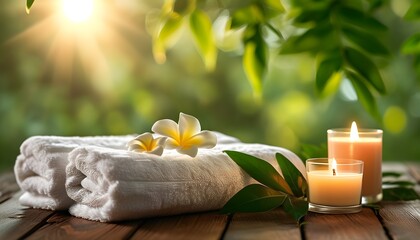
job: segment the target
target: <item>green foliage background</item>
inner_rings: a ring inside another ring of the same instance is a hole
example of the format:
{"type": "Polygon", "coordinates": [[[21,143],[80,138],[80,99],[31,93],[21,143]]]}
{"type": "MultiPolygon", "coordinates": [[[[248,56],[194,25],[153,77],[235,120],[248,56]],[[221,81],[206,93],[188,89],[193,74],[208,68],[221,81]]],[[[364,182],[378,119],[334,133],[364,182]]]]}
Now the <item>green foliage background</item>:
{"type": "MultiPolygon", "coordinates": [[[[59,59],[51,57],[51,48],[57,29],[65,29],[66,25],[41,27],[40,23],[58,11],[52,8],[57,0],[37,0],[31,8],[31,14],[27,15],[21,1],[4,2],[0,12],[0,150],[1,156],[0,169],[10,169],[19,151],[19,146],[25,138],[34,135],[97,135],[137,133],[147,132],[156,120],[164,118],[178,119],[179,111],[191,114],[200,119],[203,128],[233,135],[247,142],[257,142],[281,146],[300,152],[302,144],[320,144],[326,142],[326,129],[350,126],[351,121],[356,120],[361,128],[382,128],[384,132],[384,160],[420,160],[420,129],[419,42],[420,21],[415,6],[420,6],[418,0],[360,1],[319,1],[283,1],[285,12],[275,8],[274,14],[263,15],[270,20],[270,25],[246,11],[243,16],[239,12],[232,24],[233,29],[247,26],[246,34],[235,38],[235,33],[226,41],[217,45],[219,51],[215,53],[210,41],[199,40],[200,36],[208,36],[209,32],[203,31],[199,26],[214,22],[220,14],[227,14],[219,7],[234,6],[238,9],[247,8],[257,1],[180,1],[176,2],[195,2],[198,10],[192,14],[190,8],[177,5],[190,18],[202,25],[181,23],[178,40],[174,42],[171,36],[155,36],[149,26],[157,16],[162,16],[164,1],[104,1],[114,18],[108,18],[104,25],[111,26],[122,41],[107,48],[102,46],[106,66],[103,73],[85,66],[80,51],[67,59],[72,68],[64,74],[57,69],[59,59]],[[310,20],[306,17],[321,17],[323,12],[329,16],[329,23],[337,24],[331,16],[337,3],[361,8],[370,16],[384,24],[388,30],[378,32],[347,25],[339,42],[344,46],[354,49],[366,56],[377,67],[386,90],[384,95],[381,86],[363,81],[363,70],[353,65],[361,62],[359,57],[339,65],[331,64],[329,60],[349,56],[348,51],[334,57],[334,40],[322,31],[325,24],[321,19],[310,20]],[[320,32],[307,39],[300,45],[294,41],[311,29],[319,28],[320,32]],[[159,64],[154,61],[163,50],[166,54],[166,62],[159,64]],[[354,101],[357,93],[360,101],[354,101]],[[341,80],[346,75],[350,80],[341,80]],[[216,53],[217,61],[212,63],[216,53]],[[348,90],[354,87],[356,92],[348,90]],[[333,73],[338,69],[340,74],[333,73]]],[[[277,1],[259,1],[273,4],[277,1]]]]}

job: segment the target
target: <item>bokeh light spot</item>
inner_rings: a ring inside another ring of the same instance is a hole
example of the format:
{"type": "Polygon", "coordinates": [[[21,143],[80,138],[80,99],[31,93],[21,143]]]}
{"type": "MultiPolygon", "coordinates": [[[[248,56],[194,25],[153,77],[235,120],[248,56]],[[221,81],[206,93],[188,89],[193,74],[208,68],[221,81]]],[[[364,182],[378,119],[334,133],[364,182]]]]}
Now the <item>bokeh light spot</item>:
{"type": "Polygon", "coordinates": [[[399,107],[395,106],[390,106],[386,111],[384,117],[384,125],[386,130],[392,133],[399,133],[404,130],[407,124],[407,117],[405,111],[399,107]]]}

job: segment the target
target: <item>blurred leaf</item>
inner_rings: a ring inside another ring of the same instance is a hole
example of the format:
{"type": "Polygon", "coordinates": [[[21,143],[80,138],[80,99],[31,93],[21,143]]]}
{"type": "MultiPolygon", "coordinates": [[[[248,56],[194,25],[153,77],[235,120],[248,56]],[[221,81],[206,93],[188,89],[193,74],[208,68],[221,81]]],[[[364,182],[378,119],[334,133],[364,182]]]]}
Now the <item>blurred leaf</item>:
{"type": "Polygon", "coordinates": [[[243,65],[246,76],[252,87],[255,95],[258,97],[260,97],[262,93],[262,84],[264,75],[266,71],[267,65],[268,52],[266,44],[262,38],[262,34],[259,25],[255,26],[248,26],[244,34],[244,44],[245,46],[243,58],[243,65]]]}
{"type": "Polygon", "coordinates": [[[301,218],[305,216],[307,214],[308,210],[308,203],[306,200],[298,198],[293,198],[295,197],[288,196],[284,202],[283,205],[283,209],[297,221],[295,222],[299,222],[301,218]]]}
{"type": "Polygon", "coordinates": [[[347,27],[343,27],[342,31],[343,31],[344,35],[352,42],[360,47],[364,50],[372,54],[381,55],[385,55],[389,54],[389,52],[386,48],[377,38],[370,34],[366,32],[354,29],[354,28],[347,27]]]}
{"type": "Polygon", "coordinates": [[[259,5],[255,3],[241,9],[239,9],[232,14],[232,20],[231,27],[235,29],[241,27],[245,25],[254,25],[259,23],[263,23],[265,18],[264,15],[263,10],[259,5]]]}
{"type": "Polygon", "coordinates": [[[212,24],[210,19],[207,14],[200,10],[195,10],[190,16],[190,27],[198,50],[204,61],[207,70],[214,70],[216,65],[217,55],[217,50],[213,36],[212,28],[212,24]]]}
{"type": "Polygon", "coordinates": [[[234,161],[247,173],[253,178],[259,182],[273,189],[278,191],[282,191],[288,194],[292,194],[292,191],[287,183],[275,169],[271,164],[263,160],[250,155],[239,152],[233,151],[223,151],[234,161]]]}
{"type": "Polygon", "coordinates": [[[227,214],[238,212],[259,212],[268,211],[276,208],[282,205],[285,200],[287,195],[281,192],[276,191],[269,188],[265,186],[258,184],[252,184],[247,186],[242,189],[237,193],[225,204],[221,210],[222,213],[227,214]]]}
{"type": "Polygon", "coordinates": [[[369,10],[372,11],[373,11],[381,7],[386,2],[383,0],[368,0],[369,3],[370,1],[370,5],[369,10]]]}
{"type": "Polygon", "coordinates": [[[182,15],[186,15],[192,12],[196,7],[196,0],[175,0],[174,6],[173,7],[173,11],[182,15]]]}
{"type": "Polygon", "coordinates": [[[318,145],[310,144],[301,144],[301,152],[300,154],[302,159],[317,158],[323,157],[327,157],[328,155],[327,145],[324,143],[318,145]]]}
{"type": "Polygon", "coordinates": [[[280,54],[290,54],[304,52],[308,51],[315,52],[322,51],[322,50],[335,48],[335,43],[333,34],[332,29],[330,25],[326,25],[322,26],[318,26],[314,28],[309,29],[304,33],[298,36],[293,36],[288,39],[282,44],[280,54]]]}
{"type": "Polygon", "coordinates": [[[404,43],[402,47],[402,52],[405,54],[420,54],[420,33],[416,33],[408,38],[404,43]]]}
{"type": "Polygon", "coordinates": [[[406,187],[415,186],[415,183],[414,183],[410,181],[406,181],[399,180],[395,181],[383,181],[382,184],[385,185],[396,185],[400,187],[406,187]]]}
{"type": "Polygon", "coordinates": [[[302,174],[296,167],[292,162],[280,153],[276,153],[276,158],[281,170],[284,177],[284,178],[290,187],[294,195],[294,196],[299,197],[303,196],[305,193],[300,186],[306,186],[306,183],[301,182],[299,185],[299,179],[300,177],[301,181],[307,182],[303,179],[305,179],[302,174]]]}
{"type": "Polygon", "coordinates": [[[386,31],[387,27],[383,24],[374,18],[356,9],[348,7],[342,7],[339,11],[339,15],[338,15],[342,22],[354,26],[358,27],[367,31],[386,31]]]}
{"type": "Polygon", "coordinates": [[[316,76],[316,86],[318,91],[321,92],[324,90],[328,82],[328,81],[333,74],[335,72],[339,71],[341,67],[342,63],[342,61],[339,57],[335,56],[330,56],[332,57],[327,58],[321,62],[317,69],[316,76]]]}
{"type": "Polygon", "coordinates": [[[322,9],[306,10],[301,12],[298,16],[293,19],[293,23],[296,24],[300,24],[312,22],[318,23],[326,19],[328,19],[329,14],[329,10],[327,7],[326,9],[322,9]]]}
{"type": "Polygon", "coordinates": [[[407,20],[420,20],[420,1],[412,1],[411,5],[404,17],[407,20]]]}
{"type": "Polygon", "coordinates": [[[386,201],[409,201],[416,200],[420,199],[420,197],[417,193],[413,188],[397,187],[395,188],[384,188],[383,191],[383,200],[386,201]]]}
{"type": "Polygon", "coordinates": [[[156,62],[161,63],[166,62],[166,50],[170,42],[173,38],[182,25],[183,18],[181,15],[172,12],[164,19],[160,28],[157,32],[156,36],[154,37],[153,46],[153,51],[154,57],[156,62]]]}
{"type": "Polygon", "coordinates": [[[369,90],[365,85],[363,82],[363,80],[359,75],[352,72],[346,71],[346,75],[349,79],[351,81],[352,85],[357,93],[358,99],[367,112],[371,114],[374,118],[380,122],[381,118],[377,107],[376,102],[373,96],[369,90]]]}
{"type": "Polygon", "coordinates": [[[29,15],[30,9],[32,6],[35,0],[27,0],[26,3],[26,11],[29,15]]]}
{"type": "Polygon", "coordinates": [[[344,50],[345,57],[347,61],[353,69],[361,75],[380,93],[385,94],[386,90],[381,76],[377,68],[371,60],[364,55],[358,51],[352,48],[347,47],[344,50]]]}
{"type": "Polygon", "coordinates": [[[382,177],[397,177],[397,178],[401,176],[403,174],[396,172],[383,172],[382,175],[382,177]]]}
{"type": "Polygon", "coordinates": [[[285,11],[285,9],[283,5],[280,0],[264,0],[266,6],[267,6],[275,11],[275,12],[280,13],[284,13],[285,11]]]}

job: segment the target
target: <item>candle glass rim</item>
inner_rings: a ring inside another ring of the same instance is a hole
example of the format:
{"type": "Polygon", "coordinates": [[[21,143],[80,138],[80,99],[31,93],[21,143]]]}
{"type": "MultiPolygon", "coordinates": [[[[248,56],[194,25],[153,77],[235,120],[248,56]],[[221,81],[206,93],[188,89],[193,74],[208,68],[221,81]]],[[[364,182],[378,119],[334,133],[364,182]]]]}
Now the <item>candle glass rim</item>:
{"type": "Polygon", "coordinates": [[[364,163],[364,161],[358,159],[344,158],[333,158],[321,157],[319,158],[310,158],[306,160],[306,164],[311,163],[309,164],[324,165],[329,165],[329,160],[335,159],[336,160],[336,164],[342,166],[359,165],[359,164],[363,165],[364,163]],[[316,162],[316,160],[326,160],[326,162],[316,162]],[[339,161],[346,161],[345,163],[341,162],[339,161]]]}
{"type": "MultiPolygon", "coordinates": [[[[381,129],[375,129],[362,128],[358,129],[358,134],[361,135],[366,134],[370,134],[374,133],[381,134],[383,133],[383,130],[381,129]]],[[[328,129],[327,132],[328,134],[333,133],[346,133],[350,134],[351,133],[351,129],[349,128],[331,128],[333,129],[328,129]]]]}

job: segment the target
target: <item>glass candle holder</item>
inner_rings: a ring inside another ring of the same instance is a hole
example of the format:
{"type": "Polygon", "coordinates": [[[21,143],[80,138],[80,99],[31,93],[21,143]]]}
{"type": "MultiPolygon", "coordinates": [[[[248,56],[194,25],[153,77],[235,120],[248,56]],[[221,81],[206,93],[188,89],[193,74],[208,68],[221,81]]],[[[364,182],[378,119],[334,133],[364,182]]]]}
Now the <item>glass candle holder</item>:
{"type": "Polygon", "coordinates": [[[355,134],[349,129],[331,129],[327,131],[328,137],[328,158],[336,158],[359,159],[364,162],[364,169],[362,189],[362,204],[371,203],[375,203],[382,200],[382,130],[376,129],[359,129],[355,134]]]}
{"type": "Polygon", "coordinates": [[[309,192],[309,211],[321,213],[338,214],[356,213],[361,211],[362,207],[361,202],[362,180],[363,174],[363,161],[350,159],[343,159],[313,158],[306,161],[307,176],[309,192]]]}

